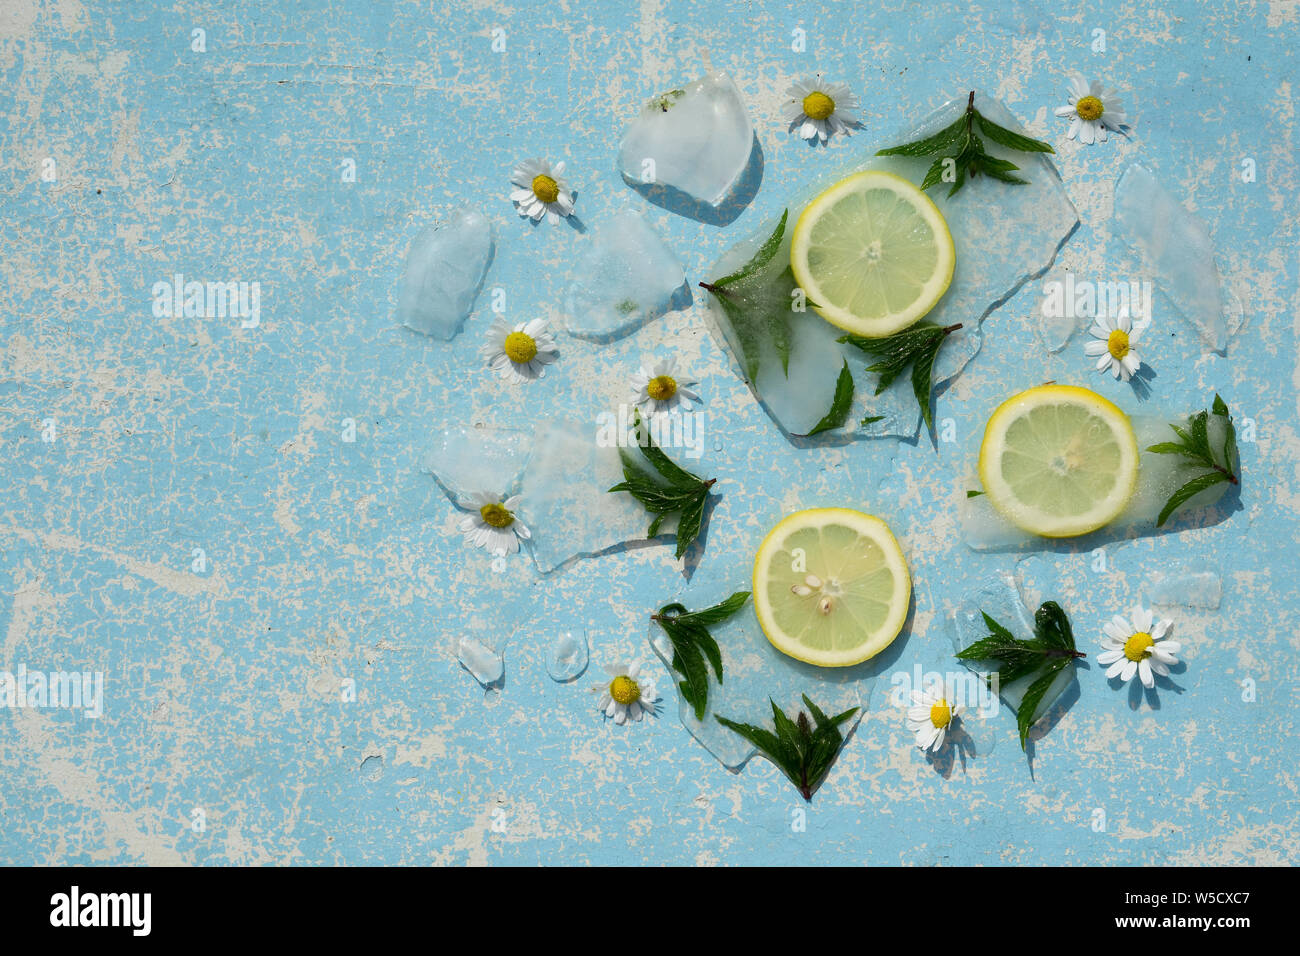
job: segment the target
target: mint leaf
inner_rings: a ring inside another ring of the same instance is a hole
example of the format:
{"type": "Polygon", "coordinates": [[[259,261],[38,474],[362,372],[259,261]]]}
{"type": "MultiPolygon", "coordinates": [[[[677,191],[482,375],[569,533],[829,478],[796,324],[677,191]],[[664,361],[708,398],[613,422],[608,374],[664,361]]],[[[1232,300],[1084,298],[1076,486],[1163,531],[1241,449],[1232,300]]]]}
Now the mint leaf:
{"type": "Polygon", "coordinates": [[[1202,491],[1224,482],[1238,485],[1240,480],[1238,473],[1240,459],[1235,427],[1227,405],[1216,392],[1210,410],[1201,410],[1188,417],[1186,428],[1171,422],[1170,427],[1179,440],[1175,442],[1160,442],[1145,449],[1150,453],[1179,455],[1196,465],[1203,467],[1206,471],[1186,482],[1170,496],[1157,518],[1156,526],[1161,528],[1175,511],[1202,491]],[[1209,439],[1209,419],[1211,414],[1223,419],[1224,438],[1217,457],[1209,439]]]}
{"type": "Polygon", "coordinates": [[[853,376],[845,359],[838,377],[831,407],[823,417],[804,437],[810,437],[825,431],[842,427],[847,419],[852,403],[854,392],[853,376]]]}
{"type": "Polygon", "coordinates": [[[723,680],[723,664],[720,648],[707,628],[725,620],[741,608],[749,598],[750,591],[735,593],[719,604],[698,612],[690,612],[680,603],[669,603],[650,616],[663,629],[673,649],[671,667],[684,678],[678,685],[682,697],[691,707],[698,721],[703,719],[707,710],[709,684],[706,662],[720,685],[723,680]]]}
{"type": "Polygon", "coordinates": [[[878,360],[866,369],[879,375],[875,394],[879,395],[884,389],[894,382],[905,369],[911,366],[913,390],[928,430],[933,430],[933,413],[931,397],[933,367],[939,351],[948,336],[963,326],[959,323],[945,327],[923,322],[891,336],[875,339],[852,334],[840,337],[837,341],[853,345],[878,360]]]}

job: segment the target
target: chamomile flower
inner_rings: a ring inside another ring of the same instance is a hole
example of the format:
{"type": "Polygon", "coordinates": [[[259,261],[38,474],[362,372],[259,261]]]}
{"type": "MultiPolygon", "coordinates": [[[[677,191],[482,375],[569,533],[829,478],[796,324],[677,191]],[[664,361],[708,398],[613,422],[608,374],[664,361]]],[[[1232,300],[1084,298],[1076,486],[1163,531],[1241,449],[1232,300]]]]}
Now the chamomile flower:
{"type": "Polygon", "coordinates": [[[941,749],[948,731],[958,716],[958,705],[941,696],[937,696],[926,691],[917,689],[910,692],[912,706],[907,710],[906,721],[909,730],[915,733],[917,746],[922,750],[937,751],[941,749]]]}
{"type": "Polygon", "coordinates": [[[497,556],[516,553],[519,549],[521,540],[530,539],[530,531],[515,514],[521,499],[518,495],[503,500],[500,496],[487,493],[474,493],[468,497],[474,510],[460,521],[459,528],[468,544],[484,549],[497,556]]]}
{"type": "Polygon", "coordinates": [[[698,393],[691,388],[698,383],[681,377],[676,371],[674,359],[669,358],[643,364],[631,378],[630,382],[634,403],[647,419],[653,415],[689,410],[700,401],[698,393]]]}
{"type": "Polygon", "coordinates": [[[785,109],[790,132],[798,131],[801,138],[808,140],[816,138],[825,143],[832,134],[840,132],[850,136],[852,128],[862,125],[853,112],[860,107],[858,99],[846,84],[825,82],[819,75],[809,79],[796,81],[786,92],[791,98],[785,109]]]}
{"type": "Polygon", "coordinates": [[[627,666],[621,664],[605,668],[611,679],[609,683],[594,685],[593,692],[599,693],[598,706],[607,718],[612,718],[616,724],[623,725],[629,718],[639,722],[645,714],[655,715],[657,696],[653,682],[642,675],[640,662],[627,666]]]}
{"type": "Polygon", "coordinates": [[[1102,87],[1099,81],[1087,82],[1081,74],[1072,71],[1068,79],[1069,103],[1065,106],[1057,107],[1054,111],[1057,116],[1070,118],[1071,122],[1067,135],[1071,139],[1077,138],[1083,143],[1106,142],[1109,131],[1119,132],[1126,124],[1126,117],[1122,104],[1115,96],[1113,91],[1102,87]]]}
{"type": "Polygon", "coordinates": [[[560,162],[554,165],[543,159],[526,159],[516,167],[511,178],[513,188],[509,196],[516,205],[518,214],[538,222],[544,215],[553,224],[557,224],[561,217],[567,217],[573,212],[575,200],[566,180],[561,177],[566,163],[560,162]]]}
{"type": "Polygon", "coordinates": [[[1112,371],[1116,379],[1128,382],[1143,362],[1134,348],[1142,330],[1131,323],[1127,308],[1121,308],[1113,320],[1108,316],[1099,316],[1089,330],[1094,339],[1083,346],[1087,356],[1099,356],[1095,368],[1100,372],[1112,371]]]}
{"type": "Polygon", "coordinates": [[[480,354],[487,362],[490,369],[505,378],[518,382],[527,382],[545,375],[545,366],[554,362],[557,357],[557,347],[544,319],[536,319],[512,325],[503,318],[497,318],[490,327],[480,354]]]}
{"type": "Polygon", "coordinates": [[[1155,676],[1168,676],[1170,665],[1178,663],[1177,655],[1181,650],[1181,643],[1167,639],[1173,624],[1167,619],[1155,621],[1150,610],[1134,606],[1128,618],[1116,614],[1104,627],[1103,650],[1097,657],[1098,665],[1110,665],[1105,675],[1128,683],[1136,673],[1145,687],[1153,688],[1155,676]]]}

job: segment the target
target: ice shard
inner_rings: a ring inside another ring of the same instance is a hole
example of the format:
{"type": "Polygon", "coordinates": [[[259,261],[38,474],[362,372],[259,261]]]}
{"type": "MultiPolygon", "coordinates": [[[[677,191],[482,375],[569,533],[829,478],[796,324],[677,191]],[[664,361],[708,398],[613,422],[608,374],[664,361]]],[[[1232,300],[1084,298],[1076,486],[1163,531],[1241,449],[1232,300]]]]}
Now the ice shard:
{"type": "Polygon", "coordinates": [[[718,72],[655,97],[629,124],[620,143],[618,162],[620,173],[633,185],[663,187],[680,192],[696,202],[718,209],[736,197],[755,148],[753,127],[742,97],[729,75],[718,72]]]}
{"type": "Polygon", "coordinates": [[[1175,307],[1193,326],[1210,349],[1221,353],[1225,351],[1230,335],[1240,323],[1241,307],[1237,300],[1223,289],[1212,240],[1204,223],[1175,197],[1148,167],[1134,163],[1125,170],[1116,188],[1114,206],[1115,234],[1135,251],[1142,267],[1175,307]]]}
{"type": "MultiPolygon", "coordinates": [[[[924,320],[942,325],[963,324],[940,349],[932,380],[936,390],[959,373],[980,348],[982,320],[1030,280],[1050,269],[1060,247],[1075,231],[1079,218],[1051,161],[1042,154],[1013,153],[987,141],[988,153],[1015,161],[1028,185],[1012,185],[976,176],[951,198],[942,186],[927,191],[947,220],[956,248],[956,266],[949,290],[924,320]]],[[[801,304],[788,271],[791,228],[787,228],[782,245],[762,275],[770,282],[772,300],[791,302],[785,333],[755,336],[733,323],[712,295],[708,312],[714,331],[731,352],[733,370],[747,381],[762,406],[788,436],[804,435],[831,407],[838,370],[847,359],[855,378],[855,402],[846,429],[827,434],[849,438],[916,435],[921,418],[905,374],[879,396],[874,395],[876,376],[864,370],[871,362],[859,349],[835,341],[844,333],[801,304]],[[882,419],[864,427],[855,424],[868,415],[882,419]]],[[[967,103],[965,97],[945,104],[920,124],[874,144],[872,151],[824,176],[787,204],[790,225],[811,199],[842,178],[864,169],[891,171],[915,183],[921,182],[933,157],[877,157],[874,150],[930,135],[957,118],[967,103]]],[[[774,230],[782,213],[778,210],[753,236],[727,251],[710,272],[710,279],[726,276],[745,264],[774,230]]],[[[1023,130],[1017,119],[999,101],[977,97],[976,106],[991,121],[1013,130],[1023,130]]]]}
{"type": "Polygon", "coordinates": [[[398,303],[398,317],[402,324],[415,331],[438,339],[449,340],[459,333],[472,310],[493,256],[494,242],[491,221],[480,212],[466,208],[456,213],[445,223],[424,228],[414,239],[409,248],[398,303]]]}
{"type": "Polygon", "coordinates": [[[624,209],[598,226],[575,264],[575,276],[568,289],[565,304],[565,328],[570,334],[600,342],[609,342],[628,334],[655,318],[688,304],[690,298],[681,264],[673,253],[639,213],[624,209]]]}
{"type": "Polygon", "coordinates": [[[526,462],[532,437],[527,431],[484,425],[451,425],[438,428],[434,433],[425,460],[425,470],[432,474],[451,500],[460,507],[467,507],[470,503],[470,496],[476,493],[487,493],[506,496],[516,489],[526,462]]]}
{"type": "Polygon", "coordinates": [[[473,637],[461,637],[457,643],[456,649],[459,662],[484,688],[489,688],[499,683],[504,675],[504,662],[500,653],[473,637]]]}

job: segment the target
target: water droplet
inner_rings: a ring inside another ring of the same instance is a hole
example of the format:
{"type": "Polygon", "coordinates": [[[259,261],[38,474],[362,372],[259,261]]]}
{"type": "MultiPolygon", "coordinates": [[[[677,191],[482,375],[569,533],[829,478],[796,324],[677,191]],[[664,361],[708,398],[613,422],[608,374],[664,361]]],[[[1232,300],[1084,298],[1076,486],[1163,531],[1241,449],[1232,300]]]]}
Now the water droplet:
{"type": "Polygon", "coordinates": [[[360,775],[362,780],[373,782],[379,780],[383,773],[384,765],[383,757],[379,755],[371,755],[364,758],[360,765],[360,775]]]}
{"type": "Polygon", "coordinates": [[[585,631],[561,631],[554,639],[547,658],[547,671],[556,682],[566,683],[576,679],[586,670],[589,662],[589,646],[585,631]]]}
{"type": "Polygon", "coordinates": [[[457,654],[459,662],[480,684],[487,688],[501,681],[504,675],[504,663],[500,654],[473,638],[461,637],[457,646],[457,654]]]}

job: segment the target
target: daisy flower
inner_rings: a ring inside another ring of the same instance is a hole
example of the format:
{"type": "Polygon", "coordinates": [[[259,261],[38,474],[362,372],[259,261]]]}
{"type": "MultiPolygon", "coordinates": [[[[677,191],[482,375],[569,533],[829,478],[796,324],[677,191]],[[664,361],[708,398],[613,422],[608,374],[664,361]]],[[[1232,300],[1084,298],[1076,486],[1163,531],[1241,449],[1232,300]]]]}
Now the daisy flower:
{"type": "Polygon", "coordinates": [[[1078,137],[1082,143],[1106,142],[1109,130],[1119,132],[1126,124],[1126,116],[1121,102],[1115,98],[1114,91],[1102,88],[1100,82],[1095,80],[1089,84],[1080,73],[1074,72],[1069,75],[1069,104],[1053,110],[1057,116],[1070,118],[1071,122],[1067,136],[1071,139],[1078,137]]]}
{"type": "Polygon", "coordinates": [[[645,713],[655,715],[657,696],[653,682],[642,676],[640,662],[627,667],[621,664],[606,669],[612,680],[607,684],[600,684],[593,687],[593,692],[599,693],[598,705],[606,717],[613,719],[616,724],[622,725],[630,718],[635,721],[640,721],[645,713]]]}
{"type": "Polygon", "coordinates": [[[459,524],[459,530],[463,533],[465,541],[473,546],[482,548],[497,556],[519,551],[520,541],[530,539],[530,531],[516,516],[515,512],[521,499],[518,495],[502,500],[500,496],[484,493],[475,493],[468,496],[476,510],[465,516],[459,524]]]}
{"type": "Polygon", "coordinates": [[[1112,371],[1116,379],[1127,382],[1138,370],[1143,362],[1133,347],[1143,330],[1132,325],[1127,308],[1121,308],[1113,320],[1107,316],[1099,316],[1089,330],[1094,339],[1084,345],[1085,355],[1099,356],[1095,369],[1100,372],[1112,371]]]}
{"type": "Polygon", "coordinates": [[[524,383],[545,375],[545,366],[554,362],[557,357],[557,347],[544,319],[536,319],[512,325],[503,318],[497,318],[489,328],[481,355],[487,362],[490,369],[505,378],[524,383]]]}
{"type": "Polygon", "coordinates": [[[847,85],[840,83],[827,83],[819,76],[795,82],[786,93],[791,97],[785,110],[790,132],[798,131],[802,139],[809,140],[816,138],[825,143],[830,135],[840,132],[850,136],[851,128],[861,126],[860,120],[850,111],[859,109],[859,101],[847,85]]]}
{"type": "Polygon", "coordinates": [[[698,384],[693,380],[686,380],[675,375],[675,364],[672,358],[643,364],[631,378],[630,383],[635,405],[646,418],[658,414],[689,410],[700,401],[699,395],[690,387],[698,384]]]}
{"type": "Polygon", "coordinates": [[[1127,618],[1116,614],[1104,627],[1103,651],[1097,658],[1099,665],[1110,665],[1105,675],[1108,679],[1117,677],[1124,682],[1129,682],[1136,672],[1146,688],[1153,688],[1155,676],[1168,676],[1170,666],[1178,662],[1176,655],[1181,651],[1181,643],[1166,639],[1173,624],[1167,619],[1154,621],[1151,611],[1136,606],[1127,618]]]}
{"type": "Polygon", "coordinates": [[[909,730],[915,733],[917,746],[922,750],[937,751],[942,748],[948,730],[958,715],[958,705],[942,697],[920,690],[912,690],[910,696],[912,706],[907,710],[906,721],[909,730]]]}
{"type": "Polygon", "coordinates": [[[566,180],[562,176],[565,164],[561,162],[552,166],[548,161],[540,159],[528,159],[517,165],[510,180],[514,188],[509,195],[519,215],[538,221],[544,216],[553,224],[558,224],[560,218],[569,216],[574,210],[574,198],[566,180]]]}

